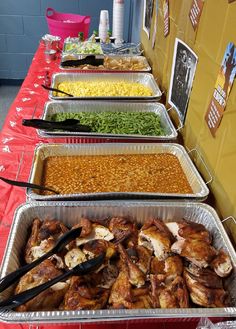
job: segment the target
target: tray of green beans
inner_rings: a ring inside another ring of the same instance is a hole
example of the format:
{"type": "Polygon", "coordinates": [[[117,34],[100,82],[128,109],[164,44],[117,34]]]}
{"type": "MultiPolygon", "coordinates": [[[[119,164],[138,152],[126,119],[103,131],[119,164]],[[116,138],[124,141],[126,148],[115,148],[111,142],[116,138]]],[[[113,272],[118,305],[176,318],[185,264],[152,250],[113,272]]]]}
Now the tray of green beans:
{"type": "Polygon", "coordinates": [[[173,125],[163,104],[157,103],[109,102],[90,102],[68,102],[58,101],[56,102],[48,102],[45,106],[42,119],[56,122],[63,121],[67,119],[75,119],[79,120],[80,124],[88,126],[91,128],[91,132],[71,132],[57,130],[51,131],[39,130],[38,132],[41,137],[54,136],[62,136],[67,135],[80,136],[85,135],[91,137],[117,138],[154,139],[169,140],[177,138],[177,131],[173,125]]]}

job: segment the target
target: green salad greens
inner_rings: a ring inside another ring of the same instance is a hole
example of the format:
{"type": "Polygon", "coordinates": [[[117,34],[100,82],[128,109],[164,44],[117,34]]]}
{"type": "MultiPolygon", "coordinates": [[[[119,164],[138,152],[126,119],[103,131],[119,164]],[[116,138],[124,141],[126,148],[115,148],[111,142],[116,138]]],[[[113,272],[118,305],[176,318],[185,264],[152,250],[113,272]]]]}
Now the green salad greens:
{"type": "Polygon", "coordinates": [[[160,118],[157,114],[149,112],[90,112],[68,113],[63,112],[52,115],[51,120],[54,121],[63,121],[67,119],[78,119],[82,125],[87,125],[91,127],[91,132],[99,133],[120,134],[133,134],[154,136],[158,136],[165,135],[165,129],[162,127],[160,118]]]}
{"type": "Polygon", "coordinates": [[[86,42],[69,42],[65,43],[64,50],[65,53],[76,54],[92,54],[96,55],[103,54],[103,52],[100,43],[95,43],[84,41],[86,42]]]}

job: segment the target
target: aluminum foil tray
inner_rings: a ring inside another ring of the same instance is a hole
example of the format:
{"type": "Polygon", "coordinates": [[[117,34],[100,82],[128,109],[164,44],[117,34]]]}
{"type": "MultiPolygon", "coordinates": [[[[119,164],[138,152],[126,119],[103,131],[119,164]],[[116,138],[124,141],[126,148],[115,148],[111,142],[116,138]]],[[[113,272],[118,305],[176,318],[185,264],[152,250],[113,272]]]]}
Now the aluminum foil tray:
{"type": "MultiPolygon", "coordinates": [[[[28,231],[34,218],[38,217],[42,220],[53,218],[60,220],[66,225],[70,226],[74,225],[79,217],[97,218],[101,219],[113,216],[129,216],[141,224],[151,217],[156,217],[161,218],[165,223],[173,220],[178,221],[183,218],[190,221],[202,224],[209,230],[213,237],[213,246],[218,249],[223,249],[230,254],[234,269],[232,274],[225,281],[225,287],[230,294],[232,302],[231,307],[221,308],[203,308],[199,307],[195,308],[171,309],[138,309],[128,310],[124,309],[108,310],[94,310],[62,311],[26,312],[22,313],[13,311],[5,312],[0,313],[0,320],[5,322],[14,323],[75,323],[115,321],[120,321],[136,319],[168,319],[179,318],[186,322],[186,318],[215,317],[231,317],[236,316],[236,257],[234,249],[230,242],[228,237],[219,218],[214,209],[207,205],[202,203],[168,202],[156,202],[106,201],[102,202],[35,202],[22,205],[15,213],[13,222],[2,264],[1,277],[17,269],[20,265],[20,258],[28,237],[28,231]]],[[[1,299],[9,298],[13,291],[14,287],[11,287],[0,295],[1,299]]]]}
{"type": "Polygon", "coordinates": [[[102,80],[108,83],[112,81],[114,82],[118,81],[133,82],[140,83],[148,87],[152,90],[153,96],[133,96],[127,97],[129,96],[123,97],[119,96],[87,97],[62,97],[54,96],[52,91],[49,92],[49,98],[56,100],[76,100],[80,99],[93,100],[105,99],[116,100],[116,99],[123,100],[130,100],[134,99],[139,100],[159,100],[162,94],[152,74],[148,73],[124,73],[126,74],[115,72],[117,73],[105,73],[99,72],[95,73],[87,72],[83,74],[79,73],[66,72],[64,73],[57,73],[53,74],[52,79],[51,88],[57,88],[58,84],[66,81],[73,82],[80,81],[78,82],[87,81],[100,81],[102,80]]]}
{"type": "Polygon", "coordinates": [[[175,140],[177,137],[177,132],[171,121],[167,112],[163,104],[159,103],[148,103],[142,104],[137,102],[135,103],[131,102],[127,103],[113,102],[95,102],[89,101],[79,102],[67,101],[69,102],[58,101],[53,102],[47,102],[45,105],[43,114],[41,119],[47,120],[51,120],[52,115],[59,113],[63,113],[67,112],[71,113],[88,112],[150,112],[155,114],[160,117],[161,124],[165,131],[165,135],[159,136],[124,134],[112,134],[90,133],[76,132],[56,131],[38,130],[38,135],[43,138],[46,138],[67,136],[68,142],[72,140],[74,141],[74,137],[79,136],[77,137],[85,136],[89,138],[101,138],[108,139],[106,138],[119,139],[129,139],[146,140],[144,139],[153,140],[175,140]]]}
{"type": "Polygon", "coordinates": [[[88,155],[130,154],[146,154],[169,153],[175,155],[179,160],[182,168],[192,189],[193,193],[189,194],[165,193],[137,193],[114,192],[74,194],[42,195],[36,193],[37,190],[27,189],[27,196],[29,199],[40,200],[63,200],[74,199],[87,200],[102,199],[106,198],[115,199],[121,198],[125,199],[136,198],[158,198],[192,199],[199,200],[204,200],[210,192],[191,160],[183,146],[173,143],[149,143],[151,144],[129,143],[105,143],[103,144],[43,144],[36,148],[33,163],[31,170],[30,179],[30,183],[40,184],[43,173],[43,163],[46,158],[50,156],[65,156],[88,155]]]}
{"type": "MultiPolygon", "coordinates": [[[[105,56],[105,61],[107,57],[114,60],[118,60],[124,58],[128,58],[126,59],[142,62],[145,67],[141,70],[128,70],[124,68],[118,68],[110,69],[104,66],[93,66],[83,67],[86,65],[71,66],[65,67],[61,64],[65,61],[68,60],[68,55],[62,56],[59,68],[66,71],[74,70],[73,71],[77,70],[88,71],[92,71],[115,72],[113,71],[118,72],[120,71],[125,72],[151,72],[151,67],[148,62],[145,56],[123,56],[119,55],[109,56],[105,56]]],[[[69,59],[74,59],[70,57],[69,57],[69,59]]],[[[77,59],[76,57],[75,60],[77,59]]]]}

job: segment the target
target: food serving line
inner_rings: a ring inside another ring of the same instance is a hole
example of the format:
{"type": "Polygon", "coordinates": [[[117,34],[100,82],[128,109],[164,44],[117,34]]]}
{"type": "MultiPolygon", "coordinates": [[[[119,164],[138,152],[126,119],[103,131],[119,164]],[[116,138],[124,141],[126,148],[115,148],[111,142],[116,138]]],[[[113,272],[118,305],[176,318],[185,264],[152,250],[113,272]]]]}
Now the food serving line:
{"type": "MultiPolygon", "coordinates": [[[[74,107],[76,101],[69,103],[59,97],[54,109],[50,101],[45,107],[45,103],[48,99],[48,91],[42,89],[41,84],[47,84],[53,73],[60,72],[60,58],[47,64],[44,54],[44,46],[41,42],[35,55],[26,78],[18,94],[9,111],[0,136],[1,147],[0,154],[0,168],[2,175],[6,178],[27,181],[30,175],[32,183],[41,179],[41,173],[37,167],[42,167],[41,161],[45,154],[59,155],[80,154],[96,154],[97,150],[101,149],[103,154],[116,154],[139,153],[152,153],[173,152],[179,159],[190,182],[193,193],[184,197],[197,201],[204,200],[208,193],[208,189],[190,160],[184,149],[177,144],[135,144],[99,145],[90,147],[89,142],[102,142],[127,141],[136,142],[141,140],[136,136],[126,137],[118,136],[114,139],[114,135],[92,134],[84,135],[67,132],[65,137],[59,132],[49,133],[42,130],[37,131],[33,128],[22,126],[22,119],[41,118],[44,109],[44,118],[50,117],[50,105],[52,113],[57,107],[59,112],[65,110],[67,105],[74,107]],[[66,142],[77,144],[51,146],[41,145],[52,141],[61,143],[66,142]],[[34,159],[34,166],[31,171],[32,159],[34,159]],[[36,145],[39,153],[34,154],[36,145]],[[88,144],[81,147],[81,143],[88,144]]],[[[180,203],[176,206],[172,201],[165,205],[161,203],[150,201],[149,205],[141,204],[132,201],[126,206],[133,211],[140,207],[140,212],[144,212],[143,219],[147,218],[146,212],[161,211],[160,216],[168,218],[171,211],[172,216],[187,216],[190,220],[199,211],[199,221],[206,226],[218,239],[217,248],[225,247],[232,257],[234,253],[230,243],[216,214],[206,207],[189,203],[186,208],[185,203],[180,203]]],[[[94,316],[88,312],[85,318],[106,321],[110,318],[114,321],[140,318],[137,324],[141,327],[146,326],[140,319],[145,317],[145,321],[158,321],[155,328],[167,328],[178,327],[178,321],[173,323],[175,317],[188,322],[186,326],[195,328],[198,320],[190,320],[194,316],[198,317],[202,309],[194,313],[192,309],[186,310],[176,309],[171,312],[161,309],[160,320],[154,311],[139,311],[130,313],[122,310],[115,312],[109,311],[99,315],[95,311],[94,316]]],[[[0,216],[1,220],[0,226],[1,232],[0,254],[2,258],[15,210],[18,206],[26,201],[25,190],[19,187],[9,185],[0,180],[1,192],[0,216]]],[[[26,233],[22,231],[29,225],[28,213],[40,215],[42,207],[50,212],[52,208],[50,204],[42,203],[49,197],[37,196],[32,189],[27,189],[27,195],[32,199],[41,200],[38,204],[25,206],[26,212],[21,220],[19,215],[12,232],[22,232],[23,237],[26,233]],[[26,221],[25,226],[21,226],[20,220],[26,221]]],[[[29,317],[24,318],[12,315],[12,321],[26,322],[49,321],[60,323],[71,319],[71,323],[76,322],[77,314],[66,315],[58,314],[52,321],[50,312],[42,318],[38,317],[33,319],[29,317]]],[[[163,139],[175,140],[176,132],[160,104],[158,109],[153,102],[147,110],[159,113],[162,121],[168,123],[168,136],[163,139]]],[[[9,252],[5,256],[5,272],[16,269],[17,265],[11,263],[11,252],[22,246],[22,239],[15,238],[9,252]]],[[[103,202],[102,206],[105,210],[120,207],[125,215],[126,210],[123,202],[119,204],[111,201],[103,202]]],[[[222,317],[234,311],[229,309],[221,309],[215,313],[208,309],[204,315],[209,317],[218,315],[222,317]]],[[[51,199],[58,201],[57,208],[60,213],[60,206],[66,205],[63,201],[59,201],[64,198],[55,196],[51,199]]],[[[132,192],[126,198],[149,198],[148,194],[138,196],[132,192]]],[[[174,196],[160,193],[151,195],[150,198],[170,197],[174,196]]],[[[96,111],[103,107],[102,100],[90,111],[96,111]]],[[[156,142],[158,139],[145,136],[142,141],[156,142]]],[[[119,102],[103,104],[107,107],[114,103],[114,110],[119,109],[119,102]]],[[[93,77],[96,73],[84,73],[82,79],[93,77]]],[[[132,104],[125,99],[124,105],[128,112],[132,104]]],[[[63,73],[58,73],[53,80],[68,76],[63,73]]],[[[82,107],[86,112],[89,103],[83,101],[82,107]]],[[[127,322],[125,326],[132,327],[132,324],[127,322]]],[[[110,78],[112,80],[112,73],[106,73],[110,78]]],[[[230,282],[229,290],[235,286],[230,282]]],[[[185,323],[181,322],[179,327],[183,328],[185,323]]],[[[71,194],[68,198],[72,199],[76,196],[71,194]]],[[[70,73],[73,81],[75,73],[70,73]]],[[[113,195],[105,195],[112,200],[113,195]]],[[[80,204],[87,209],[85,202],[80,204]]],[[[6,320],[10,321],[11,317],[6,316],[6,320]]],[[[50,98],[56,98],[52,92],[50,98]]],[[[97,196],[102,199],[102,192],[97,196]]],[[[59,323],[57,328],[64,328],[59,323]]],[[[123,195],[114,195],[119,198],[123,195]]],[[[123,324],[115,324],[114,326],[119,326],[123,324]]],[[[88,201],[94,206],[93,201],[88,201]]]]}

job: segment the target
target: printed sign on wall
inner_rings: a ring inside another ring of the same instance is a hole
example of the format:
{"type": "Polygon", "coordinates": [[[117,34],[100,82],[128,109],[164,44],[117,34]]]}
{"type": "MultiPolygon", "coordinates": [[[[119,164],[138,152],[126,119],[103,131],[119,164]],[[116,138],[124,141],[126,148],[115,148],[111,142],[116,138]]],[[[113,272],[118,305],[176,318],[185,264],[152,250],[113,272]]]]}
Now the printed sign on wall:
{"type": "Polygon", "coordinates": [[[190,10],[189,15],[190,20],[192,25],[195,31],[197,29],[200,19],[203,8],[204,2],[203,0],[193,0],[190,10]]]}
{"type": "Polygon", "coordinates": [[[148,37],[149,39],[150,37],[150,33],[151,25],[153,10],[153,4],[154,0],[144,0],[143,20],[143,29],[146,33],[148,37]]]}
{"type": "Polygon", "coordinates": [[[154,16],[155,14],[154,23],[154,28],[152,38],[152,48],[154,48],[156,39],[157,26],[158,10],[158,0],[156,0],[156,5],[155,12],[154,16]]]}
{"type": "Polygon", "coordinates": [[[184,42],[177,38],[176,38],[175,42],[171,74],[168,103],[175,107],[178,112],[181,122],[184,123],[185,118],[189,99],[198,59],[197,55],[184,42]]]}
{"type": "Polygon", "coordinates": [[[216,132],[219,126],[223,116],[227,101],[235,77],[236,71],[236,48],[233,43],[229,43],[227,47],[224,55],[219,73],[216,81],[214,90],[213,95],[211,100],[206,114],[205,119],[210,130],[212,135],[215,137],[216,132]]]}

